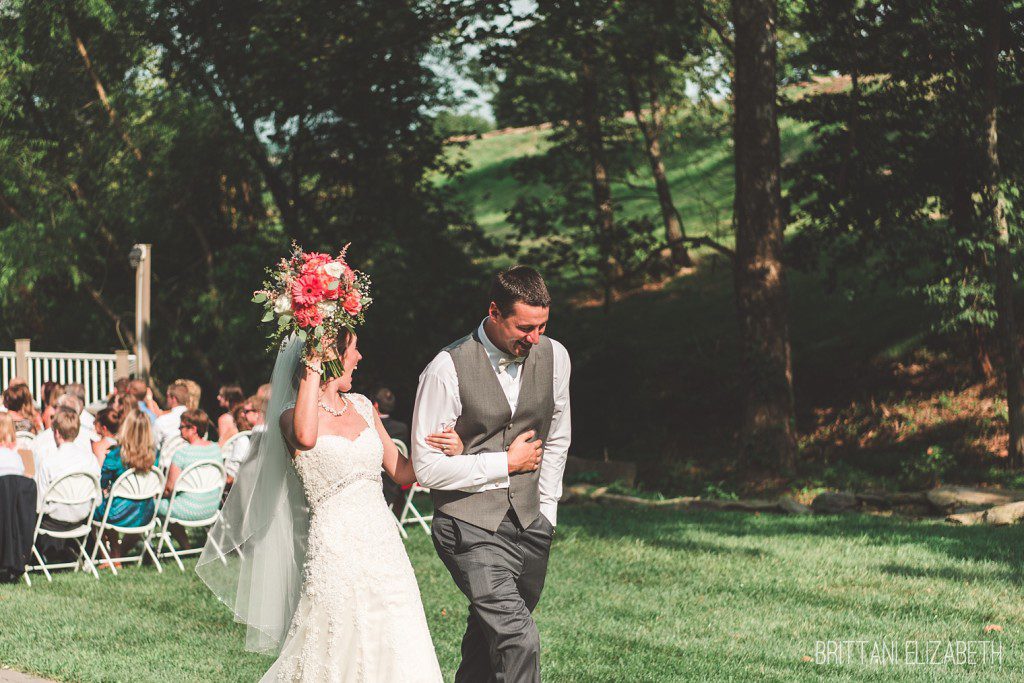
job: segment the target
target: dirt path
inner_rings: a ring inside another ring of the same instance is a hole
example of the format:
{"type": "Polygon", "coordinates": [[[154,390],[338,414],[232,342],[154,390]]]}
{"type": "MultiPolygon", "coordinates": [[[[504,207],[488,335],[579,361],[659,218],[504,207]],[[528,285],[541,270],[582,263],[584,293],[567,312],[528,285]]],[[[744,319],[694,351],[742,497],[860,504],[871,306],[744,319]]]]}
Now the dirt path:
{"type": "Polygon", "coordinates": [[[45,679],[4,668],[0,668],[0,683],[53,683],[45,679]]]}

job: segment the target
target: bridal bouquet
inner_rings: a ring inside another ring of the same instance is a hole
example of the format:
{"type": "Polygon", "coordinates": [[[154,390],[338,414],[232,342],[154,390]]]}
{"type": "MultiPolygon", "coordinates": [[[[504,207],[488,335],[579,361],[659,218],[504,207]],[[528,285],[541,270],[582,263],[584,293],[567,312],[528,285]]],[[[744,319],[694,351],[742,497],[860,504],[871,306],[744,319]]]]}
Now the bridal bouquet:
{"type": "MultiPolygon", "coordinates": [[[[373,300],[369,295],[370,282],[368,276],[349,267],[345,260],[348,244],[336,258],[324,253],[305,252],[293,242],[291,256],[281,260],[277,266],[267,270],[268,278],[254,294],[253,301],[266,309],[261,322],[276,322],[268,337],[271,341],[271,349],[278,347],[294,333],[306,343],[306,355],[323,354],[325,344],[338,339],[344,328],[354,330],[355,326],[364,322],[364,312],[373,300]]],[[[340,359],[334,359],[323,363],[325,377],[340,376],[343,370],[340,359]]]]}

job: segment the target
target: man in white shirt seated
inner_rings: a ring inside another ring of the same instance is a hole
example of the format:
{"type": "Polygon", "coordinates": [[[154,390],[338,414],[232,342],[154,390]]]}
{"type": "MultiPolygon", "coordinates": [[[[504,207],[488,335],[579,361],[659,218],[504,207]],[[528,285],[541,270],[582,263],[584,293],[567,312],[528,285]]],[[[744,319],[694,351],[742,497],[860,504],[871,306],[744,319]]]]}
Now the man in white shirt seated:
{"type": "MultiPolygon", "coordinates": [[[[56,442],[53,426],[39,433],[32,442],[31,447],[35,469],[38,473],[41,461],[56,453],[58,446],[56,442]]],[[[75,396],[71,394],[64,394],[57,400],[57,409],[66,408],[71,410],[80,416],[84,409],[82,402],[75,396]]],[[[77,437],[73,439],[82,450],[92,453],[91,443],[95,434],[92,430],[82,427],[80,419],[77,437]]]]}
{"type": "Polygon", "coordinates": [[[53,424],[53,433],[57,446],[55,452],[47,453],[38,464],[35,476],[38,494],[37,512],[43,512],[41,527],[45,529],[61,531],[73,529],[88,521],[93,511],[90,503],[71,504],[49,502],[44,505],[44,499],[48,487],[62,477],[70,473],[83,472],[100,476],[100,467],[91,451],[75,443],[80,431],[80,419],[78,413],[71,408],[61,407],[55,412],[53,424]]]}
{"type": "Polygon", "coordinates": [[[157,417],[155,423],[155,430],[158,450],[162,448],[166,440],[174,436],[178,435],[181,422],[181,416],[187,409],[189,397],[187,387],[182,384],[172,384],[167,391],[167,403],[169,412],[157,417]]]}

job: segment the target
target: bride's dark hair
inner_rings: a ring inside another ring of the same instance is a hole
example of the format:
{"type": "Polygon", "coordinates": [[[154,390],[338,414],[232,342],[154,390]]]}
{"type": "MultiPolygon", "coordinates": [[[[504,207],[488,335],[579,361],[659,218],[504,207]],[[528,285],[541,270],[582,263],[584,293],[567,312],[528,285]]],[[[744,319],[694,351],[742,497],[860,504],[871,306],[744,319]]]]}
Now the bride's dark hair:
{"type": "MultiPolygon", "coordinates": [[[[338,339],[334,342],[333,347],[339,359],[343,357],[354,336],[354,332],[348,328],[343,328],[338,339]]],[[[292,380],[292,387],[293,391],[297,392],[302,378],[304,374],[304,365],[300,362],[293,373],[292,380]]]]}

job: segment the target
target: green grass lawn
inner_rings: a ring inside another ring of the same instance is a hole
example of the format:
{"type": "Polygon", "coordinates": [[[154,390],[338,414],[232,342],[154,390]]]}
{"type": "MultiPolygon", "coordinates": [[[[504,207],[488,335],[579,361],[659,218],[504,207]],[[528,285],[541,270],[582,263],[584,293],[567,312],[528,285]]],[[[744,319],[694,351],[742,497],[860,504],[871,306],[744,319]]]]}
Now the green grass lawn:
{"type": "MultiPolygon", "coordinates": [[[[549,681],[1024,680],[1024,602],[1020,589],[1024,563],[1024,528],[962,528],[939,523],[866,516],[797,518],[726,513],[682,513],[565,506],[554,543],[547,586],[536,616],[542,634],[544,678],[549,681]],[[1002,649],[1002,665],[873,665],[869,663],[815,664],[816,640],[910,641],[936,641],[998,640],[1002,649]],[[984,633],[990,623],[1003,627],[1001,632],[984,633]]],[[[272,660],[242,652],[243,631],[194,575],[171,567],[161,576],[147,566],[96,581],[87,575],[63,573],[50,585],[40,576],[31,589],[22,584],[0,586],[0,664],[66,681],[251,681],[259,678],[272,660]]],[[[454,673],[466,606],[423,533],[414,532],[407,544],[417,573],[433,638],[448,681],[454,673]]]]}

